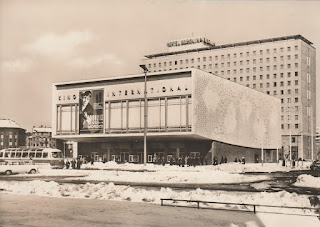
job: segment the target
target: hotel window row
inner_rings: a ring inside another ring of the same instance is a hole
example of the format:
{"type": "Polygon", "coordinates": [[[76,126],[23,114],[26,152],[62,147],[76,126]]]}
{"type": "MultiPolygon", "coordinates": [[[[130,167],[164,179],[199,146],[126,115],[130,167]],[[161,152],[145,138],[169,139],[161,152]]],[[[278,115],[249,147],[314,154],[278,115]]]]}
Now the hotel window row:
{"type": "MultiPolygon", "coordinates": [[[[192,59],[177,60],[166,62],[160,62],[151,64],[150,62],[148,65],[149,69],[153,68],[162,67],[182,65],[187,65],[192,64],[201,63],[201,57],[196,60],[194,58],[190,58],[192,59]]],[[[252,63],[251,64],[250,60],[243,61],[243,60],[231,62],[223,62],[211,64],[209,64],[209,67],[213,67],[213,64],[216,69],[217,69],[220,63],[220,67],[230,67],[232,66],[256,64],[258,63],[257,59],[252,59],[252,63]]],[[[282,63],[285,60],[284,56],[279,56],[281,57],[273,57],[273,62],[277,62],[278,62],[278,58],[282,63]]],[[[268,63],[272,62],[268,57],[264,59],[262,58],[259,59],[259,63],[268,63]]],[[[287,55],[286,60],[290,61],[294,59],[290,56],[292,55],[287,55]]],[[[296,61],[298,58],[298,54],[296,54],[294,58],[296,61]]],[[[203,57],[203,61],[202,62],[206,62],[206,57],[203,57]]],[[[295,63],[296,65],[297,67],[297,63],[295,63]]]]}

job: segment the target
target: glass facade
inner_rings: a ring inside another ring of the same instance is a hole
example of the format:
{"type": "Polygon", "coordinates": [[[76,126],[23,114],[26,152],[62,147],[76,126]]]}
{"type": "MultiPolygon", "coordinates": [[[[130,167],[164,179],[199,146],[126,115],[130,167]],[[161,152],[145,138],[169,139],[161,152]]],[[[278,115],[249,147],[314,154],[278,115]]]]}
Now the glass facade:
{"type": "MultiPolygon", "coordinates": [[[[192,115],[192,104],[191,95],[183,95],[183,96],[152,98],[148,99],[148,104],[147,113],[148,119],[147,128],[148,132],[191,131],[192,115]]],[[[134,100],[106,101],[104,107],[104,128],[105,133],[134,133],[143,132],[144,128],[144,105],[145,107],[144,99],[138,99],[134,100]]],[[[57,124],[56,126],[58,135],[65,134],[79,134],[79,108],[78,104],[62,105],[57,105],[57,124]]]]}

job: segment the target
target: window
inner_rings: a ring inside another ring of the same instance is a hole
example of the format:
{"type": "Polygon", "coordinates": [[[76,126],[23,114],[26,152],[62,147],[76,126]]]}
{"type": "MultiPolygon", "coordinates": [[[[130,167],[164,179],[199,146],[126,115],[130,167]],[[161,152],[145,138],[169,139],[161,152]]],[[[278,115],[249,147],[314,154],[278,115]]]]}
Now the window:
{"type": "Polygon", "coordinates": [[[277,91],[275,89],[274,91],[274,95],[277,95],[277,91]]]}
{"type": "Polygon", "coordinates": [[[243,77],[240,77],[240,81],[243,81],[243,77]]]}
{"type": "Polygon", "coordinates": [[[295,94],[299,94],[299,89],[295,89],[295,94]]]}
{"type": "Polygon", "coordinates": [[[282,80],[280,83],[281,88],[283,85],[284,87],[284,82],[282,80]]]}
{"type": "Polygon", "coordinates": [[[288,72],[287,75],[287,77],[291,77],[291,72],[288,72]]]}
{"type": "Polygon", "coordinates": [[[296,116],[295,114],[295,120],[298,120],[299,119],[297,114],[296,116]]]}
{"type": "Polygon", "coordinates": [[[297,51],[298,50],[298,46],[295,46],[295,50],[297,51]]]}
{"type": "Polygon", "coordinates": [[[277,61],[277,57],[275,57],[273,59],[275,63],[277,61]]]}
{"type": "Polygon", "coordinates": [[[299,81],[297,80],[295,80],[295,85],[298,85],[299,83],[299,81]]]}
{"type": "Polygon", "coordinates": [[[281,124],[281,129],[284,129],[284,124],[281,124]]]}
{"type": "Polygon", "coordinates": [[[254,75],[253,78],[253,80],[256,80],[256,75],[254,75]]]}
{"type": "Polygon", "coordinates": [[[263,83],[260,83],[260,88],[263,88],[263,83]]]}
{"type": "Polygon", "coordinates": [[[273,86],[276,87],[277,87],[277,82],[274,82],[273,86]]]}
{"type": "Polygon", "coordinates": [[[263,55],[263,50],[260,50],[260,55],[263,55]]]}
{"type": "Polygon", "coordinates": [[[290,60],[291,60],[291,55],[287,55],[287,59],[290,60]]]}
{"type": "Polygon", "coordinates": [[[256,84],[253,84],[253,88],[256,88],[256,84]]]}
{"type": "Polygon", "coordinates": [[[288,64],[287,67],[289,70],[291,68],[291,64],[288,64]]]}
{"type": "Polygon", "coordinates": [[[266,85],[267,88],[270,87],[270,83],[268,82],[266,85]]]}
{"type": "Polygon", "coordinates": [[[218,56],[215,56],[215,60],[218,60],[218,56]]]}
{"type": "Polygon", "coordinates": [[[298,98],[296,97],[295,99],[295,103],[298,103],[298,98]]]}
{"type": "Polygon", "coordinates": [[[267,79],[270,79],[270,75],[268,73],[267,75],[267,79]]]}
{"type": "Polygon", "coordinates": [[[289,89],[287,90],[287,94],[291,95],[289,94],[291,94],[291,90],[289,89]]]}
{"type": "Polygon", "coordinates": [[[281,90],[280,93],[282,96],[284,94],[284,90],[281,90]]]}
{"type": "Polygon", "coordinates": [[[280,50],[280,52],[283,52],[284,48],[281,47],[280,50]]]}
{"type": "Polygon", "coordinates": [[[311,97],[310,92],[311,91],[307,90],[307,98],[310,99],[311,97]]]}
{"type": "Polygon", "coordinates": [[[247,76],[246,79],[248,82],[250,77],[248,76],[247,76]]]}
{"type": "Polygon", "coordinates": [[[291,47],[287,47],[287,51],[291,51],[291,47]]]}
{"type": "MultiPolygon", "coordinates": [[[[253,64],[256,64],[256,59],[253,59],[253,64]]],[[[248,61],[249,61],[249,60],[248,59],[248,61]]]]}
{"type": "Polygon", "coordinates": [[[307,74],[307,82],[310,82],[310,74],[307,74]]]}
{"type": "Polygon", "coordinates": [[[180,64],[183,64],[183,60],[180,60],[180,64]]]}
{"type": "Polygon", "coordinates": [[[277,53],[277,49],[275,47],[273,50],[273,53],[277,53]]]}
{"type": "Polygon", "coordinates": [[[284,60],[284,56],[280,56],[280,60],[283,61],[284,60]]]}
{"type": "Polygon", "coordinates": [[[295,124],[295,128],[298,129],[299,128],[298,124],[295,124]]]}
{"type": "Polygon", "coordinates": [[[236,52],[235,54],[234,52],[234,58],[238,57],[237,56],[236,52]]]}
{"type": "Polygon", "coordinates": [[[298,76],[298,72],[295,72],[295,76],[297,77],[298,76]]]}
{"type": "Polygon", "coordinates": [[[295,68],[298,68],[298,63],[295,63],[295,68]]]}
{"type": "Polygon", "coordinates": [[[209,61],[212,61],[212,56],[209,56],[209,61]]]}
{"type": "Polygon", "coordinates": [[[273,78],[276,79],[277,78],[277,74],[273,74],[273,78]]]}
{"type": "Polygon", "coordinates": [[[295,59],[298,59],[298,54],[296,54],[295,57],[295,59]]]}
{"type": "Polygon", "coordinates": [[[266,53],[269,54],[270,52],[270,50],[268,49],[266,49],[266,53]]]}
{"type": "Polygon", "coordinates": [[[197,58],[198,62],[200,62],[200,58],[197,58]]]}
{"type": "Polygon", "coordinates": [[[263,75],[260,75],[260,80],[262,80],[263,79],[263,75]]]}
{"type": "Polygon", "coordinates": [[[206,57],[203,57],[203,62],[206,62],[206,57]]]}

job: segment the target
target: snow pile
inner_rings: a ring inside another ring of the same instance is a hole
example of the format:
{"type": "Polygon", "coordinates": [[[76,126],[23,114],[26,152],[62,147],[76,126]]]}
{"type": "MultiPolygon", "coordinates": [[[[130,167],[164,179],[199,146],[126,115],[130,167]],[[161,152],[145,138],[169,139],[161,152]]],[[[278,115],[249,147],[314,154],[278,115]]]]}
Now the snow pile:
{"type": "Polygon", "coordinates": [[[294,182],[294,186],[303,187],[307,187],[320,188],[320,177],[314,177],[310,175],[304,174],[299,176],[298,177],[295,184],[294,182]]]}
{"type": "Polygon", "coordinates": [[[216,183],[230,183],[251,182],[269,179],[269,176],[251,176],[240,174],[232,174],[227,172],[219,171],[205,171],[207,170],[199,171],[170,171],[166,170],[153,172],[142,172],[120,171],[106,171],[92,170],[87,172],[87,176],[82,178],[84,180],[106,181],[119,182],[132,182],[155,183],[195,183],[199,184],[216,183]]]}
{"type": "MultiPolygon", "coordinates": [[[[37,181],[19,182],[0,182],[0,188],[2,191],[16,194],[32,194],[42,196],[61,197],[84,198],[90,199],[123,200],[137,202],[147,202],[159,204],[162,198],[171,198],[189,200],[212,201],[244,204],[255,204],[279,206],[310,207],[310,202],[307,195],[298,195],[295,193],[289,193],[284,191],[272,193],[260,192],[262,193],[246,193],[224,192],[211,191],[199,189],[188,191],[175,191],[169,188],[162,188],[158,191],[154,190],[149,190],[127,186],[118,186],[111,183],[108,184],[104,183],[95,184],[87,183],[82,185],[66,184],[61,185],[55,182],[48,182],[36,180],[37,181]]],[[[257,207],[257,211],[265,211],[269,210],[281,212],[286,212],[281,208],[275,208],[257,207]]],[[[252,210],[252,206],[234,205],[222,205],[222,207],[229,207],[231,206],[239,209],[252,210]]],[[[202,207],[212,207],[216,205],[204,203],[202,207]]],[[[304,212],[300,210],[290,210],[290,213],[299,213],[304,212]]]]}
{"type": "Polygon", "coordinates": [[[279,171],[284,172],[295,170],[310,169],[311,162],[302,162],[297,162],[295,167],[293,168],[289,166],[282,166],[282,163],[264,163],[263,165],[260,163],[249,163],[244,165],[236,162],[231,162],[214,166],[212,165],[207,165],[192,167],[184,166],[186,167],[180,167],[176,165],[171,166],[167,164],[165,166],[152,164],[148,164],[145,166],[142,164],[131,164],[133,163],[118,164],[115,162],[108,162],[104,163],[100,162],[94,162],[93,166],[91,163],[83,164],[81,168],[84,169],[116,170],[139,171],[143,172],[144,171],[157,171],[161,170],[182,171],[194,169],[192,170],[197,171],[202,171],[206,170],[215,171],[224,171],[232,173],[257,172],[275,172],[279,171]]]}

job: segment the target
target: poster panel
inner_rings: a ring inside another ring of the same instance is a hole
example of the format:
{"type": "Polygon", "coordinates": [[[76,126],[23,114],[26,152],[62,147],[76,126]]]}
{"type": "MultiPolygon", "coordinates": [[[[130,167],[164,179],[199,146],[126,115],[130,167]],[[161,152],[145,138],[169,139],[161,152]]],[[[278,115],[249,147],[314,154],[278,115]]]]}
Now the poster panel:
{"type": "Polygon", "coordinates": [[[80,91],[79,96],[79,105],[80,109],[79,114],[79,121],[80,134],[103,133],[104,116],[103,111],[103,90],[87,90],[83,91],[80,91]]]}

